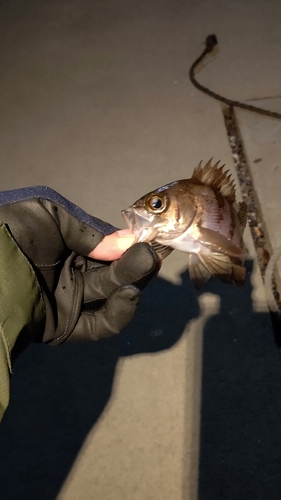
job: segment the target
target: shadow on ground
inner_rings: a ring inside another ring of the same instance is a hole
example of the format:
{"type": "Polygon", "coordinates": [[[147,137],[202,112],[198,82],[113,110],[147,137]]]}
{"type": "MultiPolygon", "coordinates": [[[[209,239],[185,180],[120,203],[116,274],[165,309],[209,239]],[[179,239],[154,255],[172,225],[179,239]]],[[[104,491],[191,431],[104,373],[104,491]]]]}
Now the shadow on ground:
{"type": "Polygon", "coordinates": [[[179,340],[188,322],[200,313],[196,295],[186,272],[182,277],[182,285],[175,285],[159,277],[155,279],[143,293],[136,317],[124,333],[117,337],[94,343],[69,344],[53,347],[33,345],[17,360],[13,379],[11,403],[0,427],[0,500],[28,500],[32,499],[55,500],[68,474],[87,435],[102,413],[110,397],[117,362],[120,356],[128,356],[139,353],[157,352],[170,347],[179,340]]]}
{"type": "Polygon", "coordinates": [[[281,429],[280,425],[281,409],[281,358],[274,341],[269,315],[253,312],[249,274],[244,293],[236,293],[234,302],[231,287],[224,287],[211,280],[204,290],[220,295],[221,306],[219,314],[211,317],[205,326],[203,340],[202,381],[201,433],[198,496],[198,500],[216,500],[220,499],[235,500],[263,500],[267,498],[271,500],[281,500],[281,429]]]}
{"type": "MultiPolygon", "coordinates": [[[[115,338],[92,344],[68,344],[55,348],[35,345],[28,349],[17,362],[13,379],[11,404],[0,428],[0,482],[1,500],[29,500],[34,497],[43,500],[55,500],[88,433],[102,413],[110,397],[118,357],[166,350],[179,340],[187,323],[199,315],[198,295],[193,290],[186,271],[182,276],[182,285],[175,285],[161,278],[156,278],[144,292],[135,320],[123,334],[115,338]]],[[[202,293],[210,292],[220,296],[221,302],[220,312],[206,323],[204,333],[200,459],[198,500],[246,500],[280,499],[281,483],[281,437],[280,426],[281,404],[281,370],[279,354],[274,342],[268,315],[253,312],[249,268],[247,284],[243,290],[212,280],[204,287],[202,293]]],[[[183,498],[187,499],[188,486],[186,477],[183,489],[183,498]]]]}

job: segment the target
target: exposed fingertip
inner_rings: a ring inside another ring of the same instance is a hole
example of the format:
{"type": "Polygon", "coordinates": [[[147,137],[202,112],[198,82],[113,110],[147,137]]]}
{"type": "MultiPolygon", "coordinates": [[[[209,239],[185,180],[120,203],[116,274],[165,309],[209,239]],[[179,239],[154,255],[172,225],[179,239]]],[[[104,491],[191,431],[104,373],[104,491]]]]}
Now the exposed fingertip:
{"type": "Polygon", "coordinates": [[[122,230],[118,230],[117,232],[120,238],[134,238],[135,241],[135,234],[129,229],[120,229],[122,230]]]}
{"type": "Polygon", "coordinates": [[[131,247],[135,242],[135,236],[133,232],[129,230],[125,229],[126,230],[119,230],[109,235],[105,236],[96,248],[90,252],[88,256],[91,258],[100,260],[109,261],[119,259],[127,249],[131,247]]]}

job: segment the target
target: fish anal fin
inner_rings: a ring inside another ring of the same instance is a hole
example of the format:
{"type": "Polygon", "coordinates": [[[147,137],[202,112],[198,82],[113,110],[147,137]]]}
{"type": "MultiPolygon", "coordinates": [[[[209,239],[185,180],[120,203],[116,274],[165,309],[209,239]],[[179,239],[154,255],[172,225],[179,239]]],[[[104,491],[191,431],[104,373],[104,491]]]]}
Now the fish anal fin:
{"type": "Polygon", "coordinates": [[[212,252],[208,255],[201,253],[199,253],[198,256],[203,265],[207,268],[210,273],[218,278],[222,281],[226,283],[232,283],[232,264],[228,256],[224,254],[217,252],[212,252]]]}
{"type": "Polygon", "coordinates": [[[173,250],[173,248],[168,246],[162,245],[163,244],[156,242],[154,239],[151,243],[152,246],[155,251],[160,254],[161,258],[164,259],[170,255],[173,250]]]}
{"type": "Polygon", "coordinates": [[[246,226],[247,218],[247,206],[245,202],[239,202],[238,205],[238,209],[237,214],[242,232],[242,234],[246,226]]]}
{"type": "Polygon", "coordinates": [[[195,254],[190,254],[189,257],[189,271],[190,277],[195,287],[198,289],[206,282],[207,282],[211,275],[210,271],[201,263],[199,257],[195,254]]]}
{"type": "Polygon", "coordinates": [[[220,192],[231,204],[235,203],[236,197],[234,182],[231,178],[229,171],[224,171],[223,169],[225,165],[219,166],[219,161],[212,165],[212,158],[202,167],[202,160],[199,164],[194,170],[192,177],[220,192]]]}

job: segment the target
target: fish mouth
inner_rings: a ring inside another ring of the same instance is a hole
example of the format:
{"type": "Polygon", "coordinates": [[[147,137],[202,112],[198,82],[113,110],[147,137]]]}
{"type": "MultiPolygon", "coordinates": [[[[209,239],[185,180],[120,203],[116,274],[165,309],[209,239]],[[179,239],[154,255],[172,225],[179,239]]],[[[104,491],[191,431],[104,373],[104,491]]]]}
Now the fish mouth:
{"type": "Polygon", "coordinates": [[[134,215],[134,211],[130,208],[121,211],[122,215],[130,230],[134,231],[136,224],[135,218],[134,215]]]}
{"type": "Polygon", "coordinates": [[[152,225],[154,216],[146,213],[144,214],[137,212],[131,207],[121,211],[122,215],[126,222],[130,230],[134,232],[136,236],[138,242],[143,241],[150,241],[154,239],[158,234],[158,230],[152,225]]]}

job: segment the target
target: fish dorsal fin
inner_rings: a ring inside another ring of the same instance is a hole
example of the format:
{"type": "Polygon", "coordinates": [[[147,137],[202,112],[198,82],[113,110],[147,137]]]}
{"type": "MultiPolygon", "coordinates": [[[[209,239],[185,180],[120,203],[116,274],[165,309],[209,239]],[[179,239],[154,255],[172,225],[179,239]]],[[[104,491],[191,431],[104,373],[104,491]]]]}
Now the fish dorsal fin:
{"type": "Polygon", "coordinates": [[[247,220],[247,206],[245,202],[242,202],[238,203],[238,210],[237,214],[241,228],[243,234],[246,224],[247,220]]]}
{"type": "Polygon", "coordinates": [[[195,169],[192,176],[193,179],[196,179],[203,183],[208,185],[214,189],[218,191],[232,204],[235,202],[235,189],[234,182],[231,178],[229,171],[222,171],[225,165],[219,166],[219,161],[212,165],[212,158],[202,167],[202,159],[199,164],[195,169]]]}

